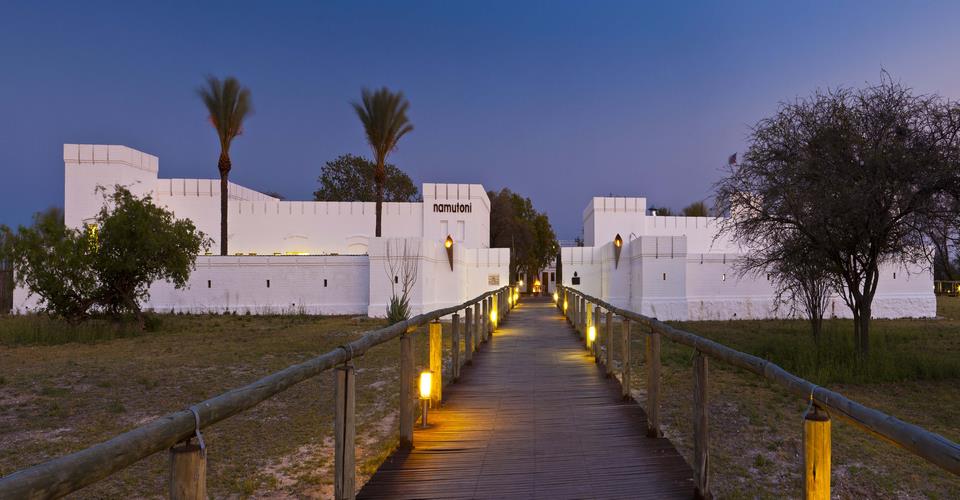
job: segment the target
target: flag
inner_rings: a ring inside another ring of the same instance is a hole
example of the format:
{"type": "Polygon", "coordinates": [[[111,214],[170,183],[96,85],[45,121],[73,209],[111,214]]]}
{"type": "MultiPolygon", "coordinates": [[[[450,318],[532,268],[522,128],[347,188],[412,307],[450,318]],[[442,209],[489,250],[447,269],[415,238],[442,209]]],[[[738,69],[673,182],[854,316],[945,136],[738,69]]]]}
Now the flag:
{"type": "Polygon", "coordinates": [[[737,162],[737,153],[733,153],[735,154],[730,155],[728,159],[728,165],[735,165],[737,162]]]}

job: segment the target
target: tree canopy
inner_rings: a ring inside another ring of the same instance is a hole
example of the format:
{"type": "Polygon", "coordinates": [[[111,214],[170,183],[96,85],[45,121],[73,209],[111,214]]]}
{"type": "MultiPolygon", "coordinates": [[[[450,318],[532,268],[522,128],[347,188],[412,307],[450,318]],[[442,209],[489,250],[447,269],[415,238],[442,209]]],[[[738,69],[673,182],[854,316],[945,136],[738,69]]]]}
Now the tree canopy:
{"type": "Polygon", "coordinates": [[[491,247],[511,248],[510,272],[511,280],[515,281],[522,276],[532,276],[552,263],[559,250],[556,236],[546,214],[535,210],[531,200],[505,188],[498,192],[489,191],[488,196],[491,202],[490,229],[491,247]]]}
{"type": "Polygon", "coordinates": [[[929,228],[957,223],[956,201],[960,195],[960,107],[935,95],[916,95],[908,88],[887,78],[879,84],[861,89],[840,89],[818,92],[810,97],[781,105],[776,114],[757,123],[750,136],[750,145],[742,163],[729,166],[728,176],[717,184],[717,201],[720,212],[729,214],[721,229],[746,246],[758,264],[775,268],[789,256],[784,251],[802,247],[801,253],[821,264],[853,314],[859,352],[867,354],[872,301],[878,285],[881,264],[927,261],[929,228]]]}
{"type": "Polygon", "coordinates": [[[140,303],[149,298],[149,287],[154,281],[165,280],[180,288],[185,287],[198,254],[208,248],[211,242],[189,219],[176,219],[171,212],[152,203],[150,197],[138,198],[120,185],[105,198],[105,203],[96,217],[84,230],[65,227],[60,210],[48,211],[37,215],[31,227],[21,227],[10,239],[9,252],[18,281],[39,297],[44,310],[73,322],[86,318],[93,309],[105,312],[117,317],[132,312],[143,326],[140,303]]]}
{"type": "Polygon", "coordinates": [[[705,217],[709,216],[709,211],[707,206],[705,202],[701,201],[696,201],[687,206],[683,208],[682,213],[684,216],[693,217],[705,217]]]}
{"type": "MultiPolygon", "coordinates": [[[[357,201],[372,202],[376,201],[377,191],[374,175],[376,164],[360,156],[345,154],[325,163],[318,178],[319,189],[313,193],[316,201],[357,201]]],[[[385,168],[386,174],[384,181],[383,202],[407,202],[418,201],[420,191],[407,174],[392,164],[386,164],[385,168]]]]}
{"type": "Polygon", "coordinates": [[[376,187],[376,208],[375,237],[381,237],[382,213],[382,203],[384,199],[387,175],[386,168],[386,157],[396,149],[400,139],[414,128],[407,116],[409,102],[401,92],[392,92],[384,87],[375,91],[363,88],[361,102],[353,102],[352,106],[363,126],[369,144],[374,155],[375,166],[373,179],[376,187]]]}

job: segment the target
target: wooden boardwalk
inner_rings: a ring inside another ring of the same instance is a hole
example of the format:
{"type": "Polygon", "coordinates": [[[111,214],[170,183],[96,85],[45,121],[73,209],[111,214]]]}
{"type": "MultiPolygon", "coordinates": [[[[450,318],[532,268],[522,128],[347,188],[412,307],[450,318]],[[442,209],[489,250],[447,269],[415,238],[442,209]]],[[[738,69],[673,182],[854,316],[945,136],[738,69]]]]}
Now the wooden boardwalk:
{"type": "Polygon", "coordinates": [[[570,327],[549,301],[526,300],[514,310],[489,343],[483,345],[472,366],[464,367],[460,381],[444,389],[444,407],[430,412],[428,429],[415,429],[414,450],[396,452],[379,469],[358,494],[360,498],[691,498],[694,489],[691,469],[668,440],[647,438],[644,411],[634,402],[621,402],[619,386],[597,367],[570,327]]]}

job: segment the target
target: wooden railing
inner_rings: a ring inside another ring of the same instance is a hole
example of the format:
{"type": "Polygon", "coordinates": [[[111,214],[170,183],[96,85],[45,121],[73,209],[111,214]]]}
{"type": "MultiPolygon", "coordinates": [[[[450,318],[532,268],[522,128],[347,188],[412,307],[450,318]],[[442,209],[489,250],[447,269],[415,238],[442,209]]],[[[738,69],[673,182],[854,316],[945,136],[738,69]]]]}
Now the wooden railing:
{"type": "Polygon", "coordinates": [[[938,295],[943,295],[956,296],[960,295],[960,281],[935,280],[934,283],[934,292],[938,295]]]}
{"type": "Polygon", "coordinates": [[[356,340],[305,362],[291,366],[243,387],[237,388],[177,412],[169,414],[92,447],[13,473],[0,479],[0,498],[54,498],[63,496],[107,477],[151,455],[166,450],[170,453],[169,494],[171,498],[206,498],[206,455],[201,435],[203,429],[248,409],[295,385],[337,366],[335,398],[335,469],[334,486],[336,498],[353,498],[355,494],[354,426],[355,376],[351,361],[370,349],[400,337],[400,447],[412,447],[417,392],[413,340],[413,333],[421,326],[430,323],[430,362],[436,385],[441,384],[442,340],[439,318],[452,316],[453,355],[453,378],[459,377],[461,364],[470,362],[474,350],[490,336],[510,310],[512,288],[502,287],[455,306],[431,311],[383,328],[368,332],[356,340]],[[460,357],[460,310],[465,312],[465,356],[460,357]],[[190,444],[195,436],[199,444],[190,444]]]}
{"type": "Polygon", "coordinates": [[[660,437],[660,336],[694,349],[693,366],[694,389],[693,402],[694,453],[692,467],[694,472],[695,496],[703,498],[710,496],[710,466],[708,439],[708,396],[707,392],[708,358],[724,362],[755,374],[786,389],[810,404],[804,422],[804,493],[806,498],[828,499],[830,495],[830,416],[837,416],[874,435],[882,438],[955,475],[960,475],[960,446],[942,436],[858,403],[838,393],[819,386],[788,372],[772,362],[736,350],[719,343],[673,327],[655,319],[617,307],[568,287],[561,287],[558,292],[557,306],[582,336],[598,362],[605,362],[607,374],[612,374],[614,343],[613,316],[619,316],[622,322],[621,347],[622,352],[621,381],[623,398],[630,398],[631,375],[630,371],[631,321],[645,326],[646,404],[649,437],[660,437]],[[606,311],[605,337],[606,345],[605,355],[599,347],[601,309],[606,311]]]}

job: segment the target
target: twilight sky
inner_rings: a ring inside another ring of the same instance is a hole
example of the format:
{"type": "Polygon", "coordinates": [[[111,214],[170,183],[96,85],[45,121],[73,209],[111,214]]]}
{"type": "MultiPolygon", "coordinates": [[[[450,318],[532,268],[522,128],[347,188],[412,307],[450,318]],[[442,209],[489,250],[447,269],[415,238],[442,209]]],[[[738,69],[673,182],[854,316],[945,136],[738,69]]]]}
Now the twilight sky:
{"type": "Polygon", "coordinates": [[[63,203],[62,143],[123,144],[160,156],[160,177],[216,178],[218,146],[195,91],[207,74],[236,76],[251,89],[256,112],[232,147],[233,181],[255,189],[277,191],[291,199],[310,199],[322,163],[346,152],[369,155],[361,127],[348,103],[358,98],[362,87],[387,86],[408,95],[415,131],[403,139],[392,160],[417,182],[482,183],[488,190],[506,187],[532,198],[537,208],[547,211],[561,240],[580,235],[582,210],[592,195],[646,196],[649,204],[679,207],[709,197],[728,155],[744,149],[749,126],[775,110],[778,102],[804,96],[819,87],[877,82],[883,69],[920,92],[960,99],[960,29],[960,2],[799,2],[789,8],[782,2],[718,2],[678,5],[674,2],[437,2],[234,2],[170,5],[166,2],[27,2],[5,3],[0,14],[0,224],[28,223],[32,212],[63,203]]]}

